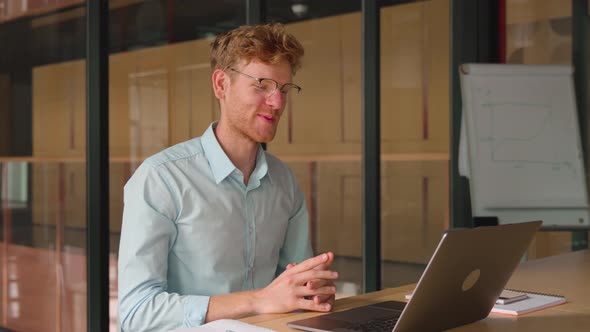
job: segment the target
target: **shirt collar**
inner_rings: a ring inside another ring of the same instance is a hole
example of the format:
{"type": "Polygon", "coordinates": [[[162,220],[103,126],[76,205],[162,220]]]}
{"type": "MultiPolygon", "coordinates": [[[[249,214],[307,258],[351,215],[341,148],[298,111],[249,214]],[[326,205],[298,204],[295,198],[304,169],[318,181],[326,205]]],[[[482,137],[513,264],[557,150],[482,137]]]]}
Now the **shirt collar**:
{"type": "Polygon", "coordinates": [[[214,132],[217,122],[213,122],[207,129],[202,136],[201,141],[206,158],[208,159],[215,182],[218,184],[234,171],[236,168],[221,147],[215,136],[214,132]]]}
{"type": "Polygon", "coordinates": [[[255,179],[259,182],[263,178],[267,175],[272,185],[272,178],[269,169],[268,165],[265,151],[259,143],[257,154],[256,162],[256,166],[252,174],[251,179],[255,179]]]}
{"type": "MultiPolygon", "coordinates": [[[[207,159],[208,159],[215,182],[218,184],[231,174],[236,168],[224,151],[220,145],[214,133],[214,129],[217,125],[217,122],[213,122],[207,129],[201,137],[201,143],[207,159]]],[[[259,144],[257,153],[256,166],[252,174],[251,179],[261,180],[265,175],[269,174],[269,180],[273,183],[268,170],[268,166],[265,152],[259,144]]]]}

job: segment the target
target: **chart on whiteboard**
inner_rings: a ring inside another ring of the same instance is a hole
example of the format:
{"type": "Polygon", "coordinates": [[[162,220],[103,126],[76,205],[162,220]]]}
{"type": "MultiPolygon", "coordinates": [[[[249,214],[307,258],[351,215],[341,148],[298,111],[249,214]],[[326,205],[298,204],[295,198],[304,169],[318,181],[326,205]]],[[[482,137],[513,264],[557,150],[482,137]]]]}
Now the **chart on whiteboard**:
{"type": "Polygon", "coordinates": [[[536,104],[512,102],[491,102],[482,105],[481,124],[484,135],[479,137],[479,141],[487,141],[490,145],[490,160],[495,163],[507,163],[515,167],[522,167],[526,164],[538,164],[546,166],[557,172],[576,172],[572,164],[561,152],[561,149],[547,149],[559,133],[553,123],[559,120],[549,104],[536,104]]]}
{"type": "Polygon", "coordinates": [[[563,105],[566,100],[556,100],[550,89],[539,95],[539,91],[548,85],[537,85],[532,78],[530,83],[520,87],[518,94],[511,91],[508,83],[504,89],[500,83],[493,90],[483,85],[472,90],[475,94],[471,100],[477,103],[472,108],[477,147],[479,176],[483,178],[480,189],[481,199],[491,206],[531,205],[536,206],[575,206],[586,203],[579,200],[585,196],[579,180],[584,178],[582,171],[580,147],[570,143],[577,141],[571,137],[577,132],[577,120],[574,113],[563,111],[563,105]],[[529,96],[534,93],[535,99],[529,96]]]}

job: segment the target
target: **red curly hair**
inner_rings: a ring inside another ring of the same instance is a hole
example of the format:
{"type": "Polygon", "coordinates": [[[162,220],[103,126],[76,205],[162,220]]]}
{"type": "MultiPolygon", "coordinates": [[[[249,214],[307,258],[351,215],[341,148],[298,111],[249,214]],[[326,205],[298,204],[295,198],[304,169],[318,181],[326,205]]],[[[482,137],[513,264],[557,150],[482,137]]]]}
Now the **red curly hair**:
{"type": "Polygon", "coordinates": [[[304,53],[304,49],[297,39],[292,35],[287,33],[283,25],[279,23],[264,24],[248,26],[241,26],[228,32],[218,35],[211,45],[210,61],[212,70],[219,69],[225,69],[236,64],[239,61],[244,60],[248,63],[253,60],[257,60],[267,64],[276,64],[285,59],[290,64],[293,74],[301,67],[301,58],[304,53]]]}

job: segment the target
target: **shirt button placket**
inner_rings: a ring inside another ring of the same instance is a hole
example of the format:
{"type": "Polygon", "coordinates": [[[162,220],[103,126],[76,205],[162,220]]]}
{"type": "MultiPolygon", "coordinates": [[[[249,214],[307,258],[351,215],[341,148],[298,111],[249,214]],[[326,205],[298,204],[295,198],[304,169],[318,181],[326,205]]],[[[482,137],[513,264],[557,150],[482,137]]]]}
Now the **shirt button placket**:
{"type": "Polygon", "coordinates": [[[256,241],[254,229],[255,216],[252,196],[248,191],[246,200],[248,207],[248,222],[249,242],[251,245],[248,260],[249,274],[251,282],[251,287],[254,288],[254,266],[256,247],[256,241]]]}
{"type": "Polygon", "coordinates": [[[251,197],[248,190],[246,190],[245,194],[246,216],[248,245],[247,246],[247,267],[248,271],[247,276],[248,281],[247,283],[249,287],[254,287],[253,274],[253,264],[255,252],[255,245],[254,230],[253,221],[254,217],[253,208],[251,202],[251,197]]]}

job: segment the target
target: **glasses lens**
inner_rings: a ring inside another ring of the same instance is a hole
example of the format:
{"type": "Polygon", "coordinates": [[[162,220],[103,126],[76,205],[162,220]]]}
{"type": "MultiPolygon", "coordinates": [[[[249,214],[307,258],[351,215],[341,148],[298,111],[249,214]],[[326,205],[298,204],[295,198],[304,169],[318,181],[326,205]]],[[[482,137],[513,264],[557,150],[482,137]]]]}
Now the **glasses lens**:
{"type": "Polygon", "coordinates": [[[273,94],[277,87],[277,83],[274,81],[270,79],[261,79],[260,81],[259,88],[267,97],[273,94]]]}
{"type": "Polygon", "coordinates": [[[290,96],[297,95],[299,92],[300,88],[297,86],[293,84],[285,84],[282,88],[281,90],[282,94],[286,96],[290,96]]]}

